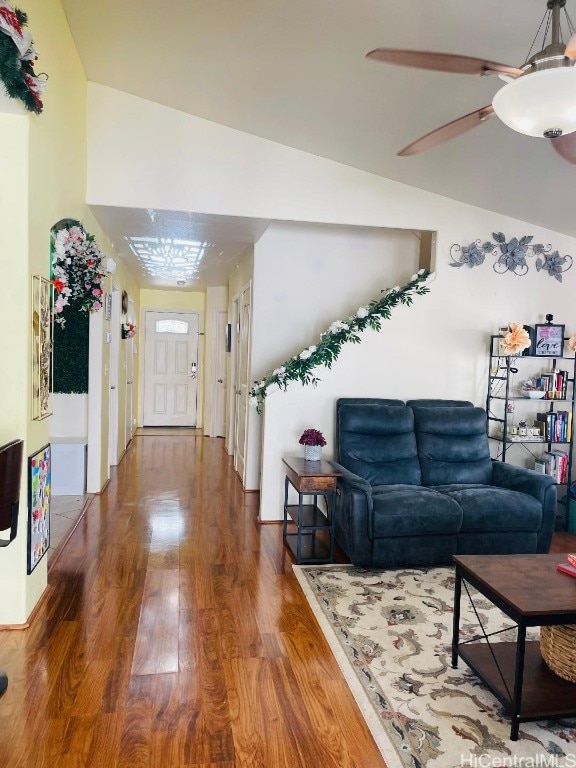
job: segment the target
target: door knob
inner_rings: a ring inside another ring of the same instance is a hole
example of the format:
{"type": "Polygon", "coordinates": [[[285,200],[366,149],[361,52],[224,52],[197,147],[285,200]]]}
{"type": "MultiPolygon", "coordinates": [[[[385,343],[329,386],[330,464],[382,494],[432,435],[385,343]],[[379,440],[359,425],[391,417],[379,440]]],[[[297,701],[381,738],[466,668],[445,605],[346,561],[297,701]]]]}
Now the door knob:
{"type": "Polygon", "coordinates": [[[219,378],[218,380],[217,378],[217,382],[221,384],[223,383],[223,379],[219,378]]]}

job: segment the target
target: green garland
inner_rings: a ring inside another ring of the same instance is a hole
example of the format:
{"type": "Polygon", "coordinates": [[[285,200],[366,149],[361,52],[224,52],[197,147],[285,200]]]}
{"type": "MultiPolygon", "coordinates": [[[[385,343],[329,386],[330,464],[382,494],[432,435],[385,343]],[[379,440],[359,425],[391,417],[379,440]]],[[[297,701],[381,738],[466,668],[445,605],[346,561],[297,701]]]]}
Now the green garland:
{"type": "Polygon", "coordinates": [[[314,368],[321,365],[330,368],[337,359],[343,345],[348,342],[361,343],[359,334],[367,328],[381,331],[381,320],[390,318],[391,310],[399,304],[410,305],[414,295],[424,295],[430,291],[426,284],[431,274],[428,270],[422,269],[403,286],[385,290],[381,299],[373,301],[357,310],[356,314],[347,318],[343,321],[336,321],[324,332],[320,334],[320,340],[318,344],[309,347],[293,357],[271,373],[267,375],[250,390],[250,402],[260,414],[269,388],[275,385],[285,391],[290,381],[299,381],[303,384],[316,386],[320,380],[313,372],[314,368]]]}
{"type": "Polygon", "coordinates": [[[14,8],[3,2],[0,8],[5,26],[0,28],[0,78],[9,96],[22,101],[28,111],[40,114],[43,109],[41,94],[44,89],[47,76],[43,75],[36,76],[33,65],[37,57],[30,36],[22,30],[27,24],[27,14],[19,9],[14,8]],[[15,40],[23,47],[20,51],[15,40]]]}

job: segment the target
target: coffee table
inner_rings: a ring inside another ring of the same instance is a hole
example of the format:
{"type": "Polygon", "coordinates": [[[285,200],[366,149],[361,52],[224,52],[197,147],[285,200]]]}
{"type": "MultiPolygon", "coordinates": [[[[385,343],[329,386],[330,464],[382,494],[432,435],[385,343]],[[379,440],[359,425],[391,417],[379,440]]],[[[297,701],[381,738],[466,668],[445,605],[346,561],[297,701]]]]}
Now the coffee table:
{"type": "Polygon", "coordinates": [[[454,557],[456,568],[452,648],[452,667],[456,668],[459,656],[488,687],[510,714],[511,720],[510,740],[517,740],[520,722],[576,716],[576,684],[564,680],[551,671],[542,659],[538,641],[526,641],[527,627],[576,623],[576,579],[556,570],[556,565],[566,561],[566,554],[535,554],[531,555],[463,555],[454,557]],[[491,642],[480,622],[482,637],[488,637],[487,641],[459,641],[460,602],[463,583],[472,585],[517,625],[517,642],[491,642]]]}

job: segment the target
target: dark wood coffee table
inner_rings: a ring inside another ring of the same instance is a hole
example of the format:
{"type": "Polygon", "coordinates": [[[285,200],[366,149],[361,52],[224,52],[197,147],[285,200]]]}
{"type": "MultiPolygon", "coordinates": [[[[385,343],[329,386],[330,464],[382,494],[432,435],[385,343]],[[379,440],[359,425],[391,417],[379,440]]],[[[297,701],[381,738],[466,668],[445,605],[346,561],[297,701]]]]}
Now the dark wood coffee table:
{"type": "Polygon", "coordinates": [[[452,666],[456,668],[459,656],[477,674],[509,712],[511,717],[510,740],[517,740],[520,722],[576,716],[576,684],[564,680],[551,671],[542,659],[538,641],[526,641],[527,627],[576,623],[576,579],[556,570],[556,565],[566,561],[566,554],[537,554],[533,555],[465,555],[453,557],[456,565],[452,650],[452,666]],[[473,586],[517,624],[517,642],[491,642],[480,623],[482,637],[488,637],[488,641],[475,640],[459,642],[460,602],[463,581],[473,586]]]}

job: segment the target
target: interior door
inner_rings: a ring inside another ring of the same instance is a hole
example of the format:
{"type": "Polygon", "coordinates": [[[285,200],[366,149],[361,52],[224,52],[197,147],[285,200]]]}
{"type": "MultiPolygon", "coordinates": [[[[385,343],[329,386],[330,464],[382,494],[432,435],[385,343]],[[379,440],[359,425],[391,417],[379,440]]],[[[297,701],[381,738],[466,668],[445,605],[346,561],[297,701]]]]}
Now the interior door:
{"type": "Polygon", "coordinates": [[[249,355],[251,308],[251,285],[247,284],[243,289],[240,295],[237,329],[237,342],[236,374],[235,379],[236,388],[235,393],[236,398],[235,419],[235,451],[234,456],[235,468],[243,482],[245,478],[245,456],[247,437],[247,418],[249,383],[249,355]]]}
{"type": "MultiPolygon", "coordinates": [[[[134,337],[124,340],[126,381],[125,402],[124,444],[125,449],[132,439],[133,431],[133,413],[134,409],[133,396],[134,370],[134,354],[135,346],[134,337]]],[[[130,323],[134,321],[134,309],[133,300],[128,298],[128,308],[127,319],[130,323]]]]}
{"type": "Polygon", "coordinates": [[[111,327],[109,385],[109,467],[118,465],[119,417],[119,366],[120,344],[120,291],[117,285],[112,284],[112,301],[110,329],[111,327]]]}
{"type": "Polygon", "coordinates": [[[227,387],[226,374],[226,348],[228,315],[227,311],[215,311],[214,334],[215,353],[214,358],[214,385],[212,407],[212,436],[223,437],[226,433],[226,391],[227,387]]]}
{"type": "Polygon", "coordinates": [[[195,427],[197,418],[199,313],[188,312],[146,311],[145,316],[144,385],[144,401],[143,422],[144,426],[154,426],[195,427]]]}

